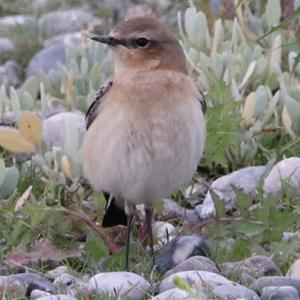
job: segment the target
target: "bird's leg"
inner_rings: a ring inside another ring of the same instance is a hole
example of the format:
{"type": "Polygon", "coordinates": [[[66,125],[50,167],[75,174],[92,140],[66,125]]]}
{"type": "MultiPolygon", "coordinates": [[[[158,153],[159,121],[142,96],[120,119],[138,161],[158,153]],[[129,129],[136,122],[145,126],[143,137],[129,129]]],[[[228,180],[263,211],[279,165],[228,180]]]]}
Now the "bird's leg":
{"type": "Polygon", "coordinates": [[[126,202],[125,203],[125,212],[127,216],[127,236],[126,245],[125,262],[125,268],[128,272],[129,268],[129,254],[130,240],[132,223],[133,217],[134,207],[126,202]]]}
{"type": "Polygon", "coordinates": [[[152,258],[153,260],[154,258],[154,254],[153,241],[152,226],[152,222],[153,208],[151,207],[145,207],[146,220],[147,232],[149,238],[150,244],[150,254],[152,258]]]}

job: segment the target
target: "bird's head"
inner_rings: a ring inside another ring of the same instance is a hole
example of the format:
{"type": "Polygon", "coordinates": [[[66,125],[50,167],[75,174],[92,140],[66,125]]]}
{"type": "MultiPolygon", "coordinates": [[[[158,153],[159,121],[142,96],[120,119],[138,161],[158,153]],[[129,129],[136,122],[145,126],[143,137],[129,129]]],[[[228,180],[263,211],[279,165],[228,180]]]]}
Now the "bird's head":
{"type": "Polygon", "coordinates": [[[154,17],[145,16],[128,19],[128,20],[118,24],[109,35],[92,35],[91,39],[108,45],[112,49],[114,58],[116,71],[120,69],[124,69],[144,71],[158,69],[162,69],[173,70],[186,73],[186,66],[184,54],[181,46],[174,35],[154,17]]]}

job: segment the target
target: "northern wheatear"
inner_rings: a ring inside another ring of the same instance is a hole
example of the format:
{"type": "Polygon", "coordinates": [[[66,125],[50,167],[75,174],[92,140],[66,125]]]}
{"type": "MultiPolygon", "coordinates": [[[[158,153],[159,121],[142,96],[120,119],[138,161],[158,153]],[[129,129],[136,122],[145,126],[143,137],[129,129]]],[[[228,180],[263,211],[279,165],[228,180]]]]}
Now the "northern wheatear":
{"type": "Polygon", "coordinates": [[[204,116],[205,104],[202,94],[192,79],[188,78],[184,53],[175,36],[154,17],[137,17],[121,23],[107,36],[91,36],[93,40],[106,44],[112,49],[114,62],[114,72],[110,80],[99,91],[87,114],[87,130],[83,143],[83,165],[85,175],[95,190],[110,195],[107,205],[102,226],[106,227],[121,224],[127,226],[126,268],[128,268],[130,233],[134,207],[138,204],[145,204],[147,230],[150,238],[151,252],[153,257],[153,244],[151,222],[153,204],[183,187],[192,177],[203,154],[206,132],[204,116]]]}

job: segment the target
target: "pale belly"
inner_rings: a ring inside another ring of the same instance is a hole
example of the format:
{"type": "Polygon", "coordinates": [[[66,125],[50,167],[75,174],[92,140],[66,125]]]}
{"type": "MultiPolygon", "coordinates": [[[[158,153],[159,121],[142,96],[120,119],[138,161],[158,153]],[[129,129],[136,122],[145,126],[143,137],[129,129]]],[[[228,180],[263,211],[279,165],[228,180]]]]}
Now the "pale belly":
{"type": "Polygon", "coordinates": [[[102,110],[86,134],[83,144],[84,173],[96,191],[107,191],[120,199],[132,204],[146,203],[152,203],[166,197],[182,188],[192,177],[203,154],[205,139],[205,123],[199,103],[194,100],[184,106],[170,109],[167,114],[161,109],[146,118],[137,118],[131,119],[116,105],[107,106],[102,110]]]}

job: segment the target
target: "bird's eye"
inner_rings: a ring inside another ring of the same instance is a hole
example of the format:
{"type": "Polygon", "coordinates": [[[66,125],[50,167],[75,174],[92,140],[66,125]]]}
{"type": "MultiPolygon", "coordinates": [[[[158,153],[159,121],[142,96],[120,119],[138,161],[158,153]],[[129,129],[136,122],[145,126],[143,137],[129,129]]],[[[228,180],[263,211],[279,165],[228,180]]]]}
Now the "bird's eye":
{"type": "Polygon", "coordinates": [[[148,38],[142,37],[135,40],[135,45],[139,48],[144,48],[148,46],[150,42],[150,40],[146,39],[148,38]]]}

